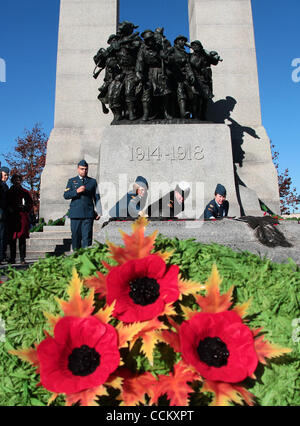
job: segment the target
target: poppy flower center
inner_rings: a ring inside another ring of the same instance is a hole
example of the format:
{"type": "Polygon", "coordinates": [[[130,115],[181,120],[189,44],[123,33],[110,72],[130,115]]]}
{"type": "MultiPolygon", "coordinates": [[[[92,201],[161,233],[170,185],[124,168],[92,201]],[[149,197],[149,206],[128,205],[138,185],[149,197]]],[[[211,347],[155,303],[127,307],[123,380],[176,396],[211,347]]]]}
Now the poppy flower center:
{"type": "Polygon", "coordinates": [[[160,294],[159,291],[160,287],[156,280],[152,278],[144,277],[140,277],[129,283],[130,291],[129,295],[134,302],[136,304],[144,306],[154,303],[158,299],[160,294]]]}
{"type": "Polygon", "coordinates": [[[206,337],[205,339],[200,341],[197,350],[200,360],[210,366],[218,368],[227,365],[227,361],[229,356],[229,352],[225,343],[218,337],[206,337]]]}
{"type": "Polygon", "coordinates": [[[70,355],[68,359],[68,367],[72,374],[76,376],[86,376],[92,374],[97,368],[100,364],[100,355],[95,349],[90,347],[86,345],[83,345],[79,348],[75,348],[70,355]]]}

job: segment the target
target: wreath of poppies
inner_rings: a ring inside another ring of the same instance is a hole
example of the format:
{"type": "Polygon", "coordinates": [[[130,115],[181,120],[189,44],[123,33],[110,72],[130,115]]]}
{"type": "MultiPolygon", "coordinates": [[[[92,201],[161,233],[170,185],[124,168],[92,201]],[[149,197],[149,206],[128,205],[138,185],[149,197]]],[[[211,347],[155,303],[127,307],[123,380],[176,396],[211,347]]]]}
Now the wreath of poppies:
{"type": "Polygon", "coordinates": [[[108,243],[111,256],[117,265],[103,264],[108,273],[97,272],[95,276],[81,279],[75,269],[68,289],[69,301],[57,300],[63,313],[60,317],[45,313],[48,325],[44,340],[36,344],[34,348],[15,350],[10,353],[33,365],[40,377],[40,384],[51,393],[49,405],[61,394],[65,397],[66,405],[101,405],[101,397],[107,396],[113,388],[121,405],[160,404],[164,395],[171,406],[184,406],[189,404],[191,396],[212,395],[210,405],[228,405],[232,403],[254,405],[256,397],[245,388],[245,380],[250,377],[255,380],[255,372],[259,363],[266,364],[266,359],[280,356],[291,351],[268,342],[260,329],[251,329],[245,319],[250,302],[234,306],[231,300],[233,288],[224,294],[220,293],[221,279],[215,264],[205,284],[182,279],[179,265],[169,265],[172,253],[153,252],[157,232],[149,236],[145,236],[146,219],[140,218],[133,225],[132,235],[123,233],[124,247],[108,243]],[[160,374],[155,368],[155,357],[164,356],[160,348],[166,346],[172,351],[174,361],[168,374],[160,374]],[[141,364],[132,366],[138,350],[138,356],[147,359],[150,368],[147,372],[141,364]],[[183,302],[183,295],[193,299],[193,303],[187,306],[183,302]],[[84,286],[89,289],[87,296],[82,296],[84,286]]]}

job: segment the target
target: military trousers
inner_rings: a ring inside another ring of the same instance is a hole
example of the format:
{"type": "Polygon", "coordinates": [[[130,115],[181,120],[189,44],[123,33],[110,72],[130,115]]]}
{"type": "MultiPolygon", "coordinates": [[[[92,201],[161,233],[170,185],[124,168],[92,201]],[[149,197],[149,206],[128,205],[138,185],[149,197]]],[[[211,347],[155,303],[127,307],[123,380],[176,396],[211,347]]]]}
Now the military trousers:
{"type": "Polygon", "coordinates": [[[4,261],[6,256],[7,238],[7,225],[5,221],[0,221],[0,262],[4,261]]]}
{"type": "Polygon", "coordinates": [[[72,244],[73,251],[74,250],[81,248],[85,248],[91,245],[92,245],[93,229],[93,225],[94,219],[90,218],[86,219],[71,219],[72,244]]]}

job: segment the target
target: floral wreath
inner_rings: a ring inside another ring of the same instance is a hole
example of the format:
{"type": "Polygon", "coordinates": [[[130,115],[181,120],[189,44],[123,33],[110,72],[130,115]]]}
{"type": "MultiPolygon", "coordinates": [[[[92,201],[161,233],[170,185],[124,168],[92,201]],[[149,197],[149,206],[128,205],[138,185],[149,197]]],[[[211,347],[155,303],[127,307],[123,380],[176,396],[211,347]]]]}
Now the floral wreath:
{"type": "Polygon", "coordinates": [[[200,396],[207,392],[213,394],[211,405],[228,405],[232,403],[254,405],[256,397],[246,389],[245,380],[250,377],[255,380],[255,372],[259,363],[266,364],[266,360],[291,352],[289,348],[282,348],[267,341],[261,329],[250,329],[245,318],[251,301],[234,306],[232,301],[233,287],[224,294],[220,294],[221,279],[215,264],[207,283],[203,284],[181,278],[179,266],[167,264],[173,253],[153,252],[157,232],[145,237],[146,218],[140,218],[132,225],[133,231],[131,235],[122,232],[124,248],[108,242],[111,258],[118,264],[114,266],[101,262],[108,272],[81,280],[75,268],[68,289],[69,300],[56,300],[64,314],[58,317],[48,313],[44,313],[51,331],[44,331],[45,339],[33,348],[9,351],[14,355],[32,364],[40,376],[40,385],[52,393],[48,405],[60,395],[64,395],[67,407],[77,403],[84,406],[99,405],[99,397],[106,396],[111,388],[117,391],[120,404],[126,406],[159,404],[161,396],[166,395],[171,406],[187,406],[192,394],[200,396]],[[164,351],[154,350],[166,345],[174,351],[174,359],[168,375],[155,370],[154,353],[164,356],[164,351]],[[149,372],[142,368],[132,368],[132,352],[137,349],[140,356],[145,357],[153,368],[149,372]],[[192,298],[193,302],[186,307],[182,300],[192,298]],[[84,286],[90,290],[84,298],[81,294],[84,286]]]}

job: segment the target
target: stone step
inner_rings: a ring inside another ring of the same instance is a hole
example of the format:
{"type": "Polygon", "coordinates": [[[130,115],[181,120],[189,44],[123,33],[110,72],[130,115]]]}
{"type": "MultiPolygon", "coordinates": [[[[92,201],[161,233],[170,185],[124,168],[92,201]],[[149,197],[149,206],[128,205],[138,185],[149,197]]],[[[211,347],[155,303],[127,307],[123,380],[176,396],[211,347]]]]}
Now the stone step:
{"type": "Polygon", "coordinates": [[[45,233],[52,232],[71,232],[71,230],[70,226],[44,226],[43,228],[43,232],[45,233]]]}
{"type": "Polygon", "coordinates": [[[47,238],[56,239],[67,239],[71,238],[71,232],[33,232],[35,233],[30,233],[30,240],[43,239],[49,239],[47,238]]]}
{"type": "Polygon", "coordinates": [[[56,246],[69,247],[71,243],[71,239],[69,238],[61,239],[63,238],[40,238],[36,239],[29,239],[27,242],[27,247],[32,249],[37,248],[41,248],[45,247],[47,250],[52,247],[55,248],[56,246]]]}

